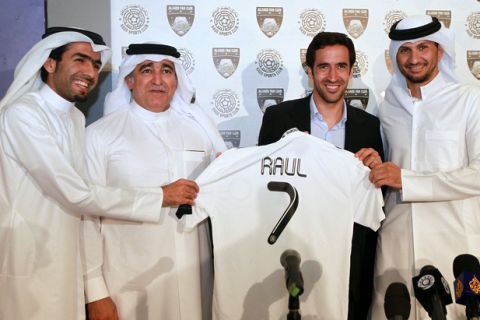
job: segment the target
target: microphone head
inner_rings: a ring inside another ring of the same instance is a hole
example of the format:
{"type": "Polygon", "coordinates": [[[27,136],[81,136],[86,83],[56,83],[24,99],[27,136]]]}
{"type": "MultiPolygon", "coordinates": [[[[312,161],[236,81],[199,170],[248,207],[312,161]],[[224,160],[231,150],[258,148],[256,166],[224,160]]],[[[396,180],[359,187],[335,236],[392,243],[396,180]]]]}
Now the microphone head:
{"type": "Polygon", "coordinates": [[[450,304],[453,302],[449,286],[447,282],[438,269],[430,265],[426,265],[420,270],[420,274],[412,279],[415,296],[424,308],[430,315],[433,310],[433,307],[431,299],[434,295],[438,295],[442,302],[443,306],[450,304]]]}
{"type": "Polygon", "coordinates": [[[474,256],[470,254],[462,254],[457,256],[454,260],[453,265],[453,269],[454,277],[456,278],[463,272],[470,272],[475,273],[480,276],[480,264],[478,259],[474,256]]]}
{"type": "Polygon", "coordinates": [[[287,266],[287,260],[289,260],[293,258],[296,259],[298,259],[298,263],[300,263],[301,259],[300,255],[296,250],[290,249],[286,249],[282,254],[280,258],[280,262],[282,266],[286,268],[287,266]]]}
{"type": "Polygon", "coordinates": [[[385,294],[384,309],[387,319],[393,318],[395,316],[401,316],[404,320],[409,318],[411,306],[409,293],[407,288],[404,283],[394,282],[389,285],[385,294]]]}

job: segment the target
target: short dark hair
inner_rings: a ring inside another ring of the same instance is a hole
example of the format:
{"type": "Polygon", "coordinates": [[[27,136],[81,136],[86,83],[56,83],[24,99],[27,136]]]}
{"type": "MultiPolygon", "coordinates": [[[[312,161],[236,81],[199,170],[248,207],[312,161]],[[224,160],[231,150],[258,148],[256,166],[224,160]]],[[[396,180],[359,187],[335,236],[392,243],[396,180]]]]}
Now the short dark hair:
{"type": "MultiPolygon", "coordinates": [[[[61,61],[63,55],[65,51],[67,51],[70,45],[70,43],[64,45],[59,47],[52,50],[48,58],[50,58],[58,62],[61,61]]],[[[46,82],[48,75],[48,73],[46,69],[42,66],[41,71],[41,78],[43,82],[46,82]]]]}
{"type": "Polygon", "coordinates": [[[350,67],[354,67],[353,66],[356,60],[356,56],[355,49],[353,42],[346,34],[335,32],[320,32],[314,37],[308,47],[306,55],[306,62],[307,66],[313,70],[314,65],[315,61],[315,53],[318,49],[322,49],[328,46],[339,45],[345,46],[349,52],[349,57],[350,67]]]}

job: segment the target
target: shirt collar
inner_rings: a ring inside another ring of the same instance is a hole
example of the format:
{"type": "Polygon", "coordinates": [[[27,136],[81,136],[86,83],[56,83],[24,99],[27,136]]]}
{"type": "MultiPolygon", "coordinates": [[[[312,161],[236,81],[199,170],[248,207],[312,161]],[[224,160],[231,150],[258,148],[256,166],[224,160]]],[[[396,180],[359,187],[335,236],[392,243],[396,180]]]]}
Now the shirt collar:
{"type": "Polygon", "coordinates": [[[73,103],[65,99],[59,95],[49,86],[45,84],[40,88],[39,92],[40,96],[45,99],[48,103],[48,105],[53,107],[57,111],[65,113],[68,112],[73,105],[73,103]]]}
{"type": "MultiPolygon", "coordinates": [[[[316,117],[322,121],[323,123],[324,121],[323,116],[321,115],[316,107],[313,97],[313,93],[310,97],[310,111],[311,119],[313,119],[316,117]]],[[[343,112],[342,119],[334,126],[344,127],[347,120],[347,112],[346,103],[344,99],[343,102],[343,112]]]]}
{"type": "Polygon", "coordinates": [[[153,112],[142,107],[138,104],[137,104],[135,100],[132,99],[130,106],[131,110],[137,115],[143,119],[147,121],[152,122],[164,121],[168,120],[171,114],[171,108],[169,108],[162,112],[153,112]]]}

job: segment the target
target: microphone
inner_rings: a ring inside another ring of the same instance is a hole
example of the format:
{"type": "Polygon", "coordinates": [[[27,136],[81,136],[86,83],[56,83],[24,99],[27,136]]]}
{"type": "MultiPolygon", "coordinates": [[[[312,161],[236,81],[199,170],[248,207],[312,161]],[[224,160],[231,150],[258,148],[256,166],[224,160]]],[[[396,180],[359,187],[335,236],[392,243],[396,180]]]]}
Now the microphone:
{"type": "Polygon", "coordinates": [[[417,299],[433,320],[446,320],[446,315],[447,311],[445,306],[452,303],[452,298],[448,284],[438,269],[430,265],[426,265],[420,270],[420,274],[412,279],[415,295],[417,299]]]}
{"type": "Polygon", "coordinates": [[[385,314],[388,320],[406,320],[409,318],[411,306],[410,302],[410,298],[408,290],[405,284],[397,282],[392,282],[388,287],[385,294],[384,307],[385,314]]]}
{"type": "Polygon", "coordinates": [[[455,278],[454,284],[455,292],[455,303],[466,306],[466,317],[470,320],[480,320],[480,283],[479,279],[480,275],[480,265],[479,261],[475,256],[468,254],[463,254],[455,257],[453,264],[453,270],[455,278]]]}
{"type": "Polygon", "coordinates": [[[280,263],[285,269],[285,274],[286,286],[289,293],[291,297],[296,297],[301,295],[304,291],[303,284],[303,278],[300,269],[300,260],[301,262],[300,254],[296,251],[292,249],[286,249],[282,254],[280,258],[280,263]]]}

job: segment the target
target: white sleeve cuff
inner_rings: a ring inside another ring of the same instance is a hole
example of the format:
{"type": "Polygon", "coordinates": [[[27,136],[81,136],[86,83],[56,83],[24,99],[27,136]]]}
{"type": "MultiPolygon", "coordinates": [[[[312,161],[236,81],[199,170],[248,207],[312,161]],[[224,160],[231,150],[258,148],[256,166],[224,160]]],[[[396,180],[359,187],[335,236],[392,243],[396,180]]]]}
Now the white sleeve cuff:
{"type": "Polygon", "coordinates": [[[433,187],[432,180],[428,176],[424,175],[419,175],[413,171],[404,169],[401,170],[402,188],[402,201],[408,202],[419,201],[431,201],[433,198],[433,187]]]}
{"type": "Polygon", "coordinates": [[[85,288],[85,297],[86,303],[88,303],[102,299],[106,297],[110,296],[107,287],[103,278],[104,277],[98,277],[88,280],[85,281],[84,290],[85,288]]]}

